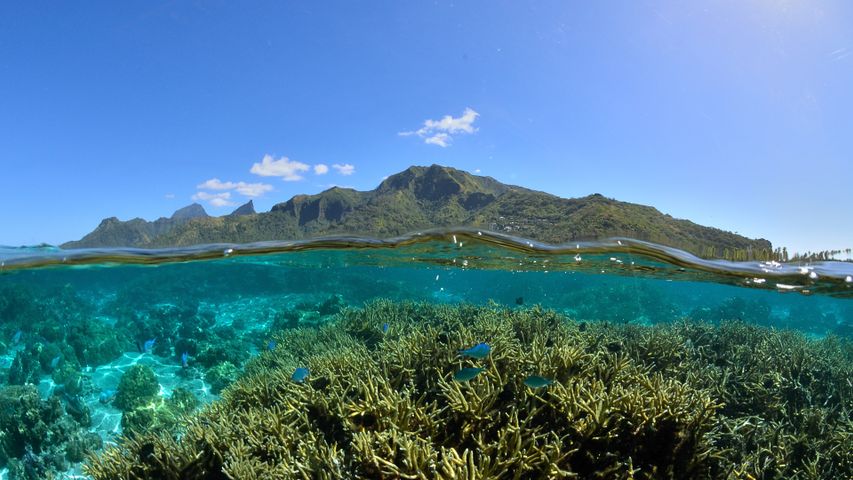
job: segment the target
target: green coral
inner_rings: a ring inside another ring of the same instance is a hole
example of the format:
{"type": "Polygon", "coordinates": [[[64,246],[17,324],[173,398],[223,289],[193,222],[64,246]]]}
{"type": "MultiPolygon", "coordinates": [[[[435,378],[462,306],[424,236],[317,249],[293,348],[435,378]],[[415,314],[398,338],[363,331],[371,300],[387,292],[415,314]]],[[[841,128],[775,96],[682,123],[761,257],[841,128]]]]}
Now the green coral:
{"type": "Polygon", "coordinates": [[[140,406],[124,413],[122,417],[122,431],[127,436],[133,436],[141,433],[154,434],[166,433],[171,435],[180,429],[180,420],[196,410],[199,404],[198,400],[192,392],[182,388],[176,388],[168,399],[161,398],[144,406],[140,406]]]}
{"type": "Polygon", "coordinates": [[[853,473],[853,346],[834,337],[816,343],[794,333],[729,322],[719,324],[680,322],[657,326],[580,324],[540,308],[508,310],[490,306],[446,306],[378,301],[360,309],[344,309],[334,323],[317,329],[291,328],[276,335],[277,345],[248,364],[244,377],[223,391],[222,398],[186,421],[180,438],[152,433],[137,434],[92,460],[85,469],[97,480],[111,478],[778,478],[850,478],[853,473]],[[487,341],[493,352],[483,360],[461,359],[457,350],[487,341]],[[463,384],[452,380],[453,372],[471,365],[486,369],[477,378],[463,384]],[[522,382],[530,374],[555,380],[548,388],[531,389],[522,382]],[[304,384],[289,379],[297,366],[308,366],[312,374],[304,384]],[[383,334],[384,322],[392,327],[383,334]]]}
{"type": "MultiPolygon", "coordinates": [[[[57,472],[67,470],[69,461],[80,461],[82,456],[70,453],[69,449],[76,439],[85,434],[80,424],[64,413],[62,401],[56,396],[52,396],[46,400],[41,399],[35,385],[7,386],[0,388],[0,469],[8,467],[10,479],[27,479],[56,478],[57,472]]],[[[93,450],[82,445],[86,454],[93,450]]]]}
{"type": "Polygon", "coordinates": [[[116,407],[126,412],[130,411],[149,404],[157,399],[160,391],[160,386],[157,380],[154,372],[150,367],[143,365],[134,365],[127,370],[122,376],[118,385],[115,399],[113,403],[116,407]]]}
{"type": "Polygon", "coordinates": [[[218,394],[226,387],[236,381],[240,373],[237,367],[232,363],[228,361],[224,361],[214,366],[205,372],[204,379],[210,386],[211,393],[218,394]]]}

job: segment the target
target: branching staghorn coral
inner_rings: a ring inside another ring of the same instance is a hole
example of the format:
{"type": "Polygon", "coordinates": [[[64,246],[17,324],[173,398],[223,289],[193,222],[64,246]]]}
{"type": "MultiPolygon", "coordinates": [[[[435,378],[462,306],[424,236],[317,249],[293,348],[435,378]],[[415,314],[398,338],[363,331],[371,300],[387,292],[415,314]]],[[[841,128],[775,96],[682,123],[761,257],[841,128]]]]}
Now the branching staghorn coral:
{"type": "Polygon", "coordinates": [[[223,391],[222,399],[189,418],[173,435],[139,434],[89,460],[87,470],[95,479],[296,478],[519,479],[538,478],[849,478],[853,472],[853,375],[853,348],[834,337],[816,343],[797,334],[734,322],[715,325],[685,321],[651,327],[600,323],[580,324],[536,307],[527,309],[399,303],[377,301],[359,309],[343,309],[332,323],[313,329],[287,329],[276,335],[276,346],[250,362],[243,377],[223,391]],[[462,357],[459,351],[486,341],[492,350],[485,358],[462,357]],[[454,379],[454,373],[465,367],[483,368],[482,372],[464,383],[454,379]],[[523,382],[531,374],[554,380],[552,384],[534,389],[523,382]],[[311,375],[300,384],[290,378],[296,367],[308,367],[311,375]]]}

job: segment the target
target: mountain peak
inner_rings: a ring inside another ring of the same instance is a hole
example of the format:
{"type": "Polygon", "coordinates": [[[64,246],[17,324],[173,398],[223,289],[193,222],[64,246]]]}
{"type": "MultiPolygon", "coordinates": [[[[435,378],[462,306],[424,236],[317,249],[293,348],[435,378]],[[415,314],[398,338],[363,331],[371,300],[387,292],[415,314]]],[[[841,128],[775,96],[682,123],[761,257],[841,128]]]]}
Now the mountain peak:
{"type": "Polygon", "coordinates": [[[173,220],[190,220],[190,219],[207,217],[209,216],[201,205],[197,203],[194,203],[176,210],[170,218],[173,220]]]}
{"type": "Polygon", "coordinates": [[[250,199],[248,202],[240,206],[227,216],[237,216],[252,215],[256,213],[255,208],[254,210],[253,200],[250,199]]]}
{"type": "Polygon", "coordinates": [[[270,213],[254,213],[254,204],[250,201],[224,217],[210,218],[200,205],[194,204],[179,210],[171,217],[149,222],[137,218],[125,222],[112,218],[106,219],[92,232],[79,241],[64,243],[63,248],[106,246],[128,246],[151,247],[189,245],[207,242],[247,242],[305,238],[326,235],[364,235],[385,238],[428,228],[464,226],[483,228],[550,243],[560,243],[620,236],[650,241],[712,256],[734,251],[769,251],[773,246],[765,240],[753,240],[728,232],[673,218],[651,207],[623,202],[597,194],[579,198],[565,198],[512,185],[503,184],[494,179],[439,165],[410,167],[387,178],[373,191],[361,191],[345,188],[331,188],[318,194],[293,196],[290,200],[274,205],[270,213]]]}
{"type": "Polygon", "coordinates": [[[397,174],[392,175],[385,179],[375,191],[379,193],[386,193],[390,191],[411,191],[418,200],[435,201],[445,200],[453,196],[469,196],[473,194],[483,194],[496,195],[504,192],[510,188],[489,177],[477,176],[464,171],[449,167],[434,164],[428,167],[420,166],[412,166],[397,174]]]}

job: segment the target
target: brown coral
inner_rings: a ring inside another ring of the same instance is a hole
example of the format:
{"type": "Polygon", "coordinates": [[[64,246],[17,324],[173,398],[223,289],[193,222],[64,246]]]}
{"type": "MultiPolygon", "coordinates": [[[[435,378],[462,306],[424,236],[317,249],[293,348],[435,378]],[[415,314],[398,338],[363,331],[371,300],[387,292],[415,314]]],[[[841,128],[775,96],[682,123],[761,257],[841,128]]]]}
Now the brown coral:
{"type": "Polygon", "coordinates": [[[187,421],[180,438],[153,434],[136,436],[90,460],[87,469],[96,479],[119,478],[659,478],[746,477],[839,478],[853,474],[851,348],[835,339],[817,343],[791,333],[734,323],[715,326],[685,322],[653,327],[590,325],[583,327],[541,308],[510,310],[496,307],[446,306],[378,301],[360,309],[344,309],[334,323],[315,329],[290,329],[278,335],[276,348],[249,363],[246,375],[223,392],[223,398],[187,421]],[[478,342],[489,342],[493,352],[484,360],[462,359],[457,351],[478,342]],[[466,384],[453,381],[451,373],[466,365],[486,368],[483,373],[466,384]],[[531,389],[522,382],[529,375],[543,375],[556,381],[544,389],[531,389]],[[296,366],[308,366],[312,374],[305,383],[292,383],[290,376],[296,366]]]}

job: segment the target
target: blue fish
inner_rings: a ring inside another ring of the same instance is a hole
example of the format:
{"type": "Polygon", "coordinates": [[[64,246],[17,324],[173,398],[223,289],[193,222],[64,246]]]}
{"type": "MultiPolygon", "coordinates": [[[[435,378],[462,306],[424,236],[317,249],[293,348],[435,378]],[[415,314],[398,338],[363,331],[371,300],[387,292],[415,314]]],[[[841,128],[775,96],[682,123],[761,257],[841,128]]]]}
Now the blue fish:
{"type": "Polygon", "coordinates": [[[468,368],[463,368],[455,373],[454,372],[453,378],[458,382],[466,382],[474,378],[482,372],[485,368],[467,367],[468,368]]]}
{"type": "Polygon", "coordinates": [[[50,366],[52,370],[56,369],[62,357],[62,355],[60,354],[53,358],[50,363],[50,366]]]}
{"type": "Polygon", "coordinates": [[[528,377],[522,382],[527,386],[534,389],[546,387],[553,383],[554,380],[539,376],[533,375],[528,377]]]}
{"type": "Polygon", "coordinates": [[[14,344],[18,344],[21,339],[23,333],[22,330],[18,330],[13,336],[12,339],[12,343],[14,344]]]}
{"type": "Polygon", "coordinates": [[[492,348],[486,343],[480,343],[468,349],[459,350],[459,355],[466,356],[478,359],[482,359],[488,356],[492,348]]]}
{"type": "Polygon", "coordinates": [[[113,389],[108,389],[101,392],[99,396],[99,402],[103,404],[107,404],[115,398],[117,391],[113,389]]]}
{"type": "Polygon", "coordinates": [[[143,349],[143,353],[150,353],[154,346],[156,342],[156,338],[152,338],[144,342],[143,349]]]}
{"type": "Polygon", "coordinates": [[[275,340],[270,340],[267,345],[267,350],[271,351],[272,350],[277,346],[277,344],[275,340]]]}
{"type": "Polygon", "coordinates": [[[387,333],[390,327],[389,323],[385,322],[387,323],[383,323],[382,327],[382,331],[383,333],[387,333]]]}
{"type": "Polygon", "coordinates": [[[292,381],[299,383],[301,383],[308,377],[309,373],[309,369],[304,367],[300,367],[295,369],[295,370],[291,377],[292,381]]]}
{"type": "Polygon", "coordinates": [[[181,363],[184,368],[188,367],[188,352],[183,352],[181,356],[181,363]]]}

